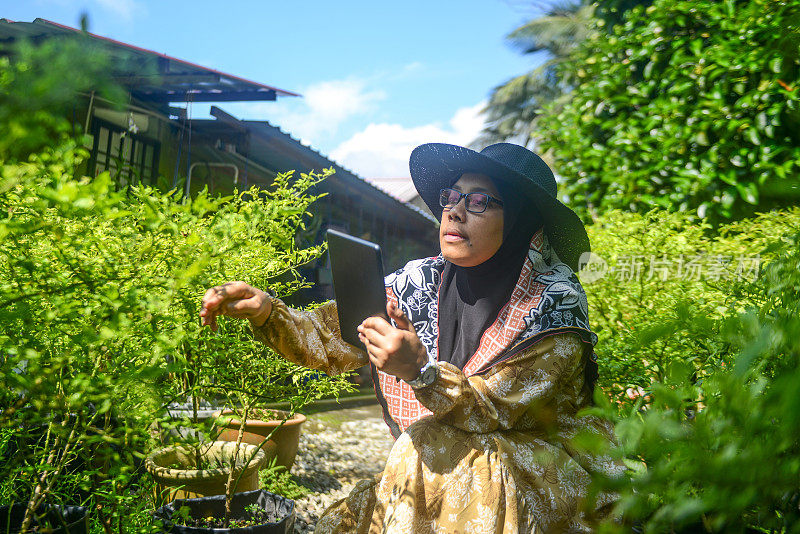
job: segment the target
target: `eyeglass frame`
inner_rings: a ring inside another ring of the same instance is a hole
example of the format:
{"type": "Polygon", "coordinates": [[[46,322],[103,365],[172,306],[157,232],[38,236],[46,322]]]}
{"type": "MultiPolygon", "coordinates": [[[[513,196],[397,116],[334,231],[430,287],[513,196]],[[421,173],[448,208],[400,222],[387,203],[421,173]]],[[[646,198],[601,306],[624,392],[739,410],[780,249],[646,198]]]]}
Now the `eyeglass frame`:
{"type": "Polygon", "coordinates": [[[474,191],[469,193],[464,193],[452,188],[441,188],[439,194],[439,204],[443,209],[452,209],[463,199],[465,199],[465,210],[471,213],[476,214],[484,213],[491,202],[496,202],[501,208],[504,202],[486,193],[478,191],[474,191]],[[468,208],[469,198],[470,195],[481,195],[487,197],[487,201],[483,210],[479,211],[475,211],[468,208]],[[443,193],[446,191],[452,191],[459,194],[458,200],[454,203],[446,205],[442,204],[443,198],[443,193]]]}

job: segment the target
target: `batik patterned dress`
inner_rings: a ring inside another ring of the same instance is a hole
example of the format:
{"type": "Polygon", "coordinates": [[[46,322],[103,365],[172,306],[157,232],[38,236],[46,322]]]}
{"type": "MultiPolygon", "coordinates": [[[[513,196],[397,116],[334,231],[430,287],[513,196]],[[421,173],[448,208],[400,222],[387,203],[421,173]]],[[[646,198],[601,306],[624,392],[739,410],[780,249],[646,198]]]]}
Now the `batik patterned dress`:
{"type": "MultiPolygon", "coordinates": [[[[574,273],[558,259],[541,230],[532,239],[529,253],[509,303],[503,308],[494,324],[484,332],[477,352],[462,369],[440,360],[440,376],[433,385],[417,389],[373,368],[373,378],[388,426],[396,439],[381,476],[358,483],[349,496],[328,508],[315,528],[318,533],[466,533],[591,532],[596,521],[607,514],[616,496],[602,492],[591,507],[583,506],[592,472],[619,477],[625,468],[610,457],[586,455],[572,445],[574,436],[586,432],[607,441],[613,439],[609,423],[592,416],[578,416],[578,412],[591,403],[591,393],[584,385],[584,370],[597,339],[589,328],[586,297],[574,273]]],[[[369,364],[366,352],[341,340],[335,302],[330,302],[312,311],[300,312],[273,298],[273,311],[265,324],[254,331],[256,337],[293,362],[333,375],[369,364]]],[[[413,324],[431,359],[438,359],[438,292],[444,260],[439,257],[414,261],[386,278],[388,298],[396,302],[413,324]]]]}

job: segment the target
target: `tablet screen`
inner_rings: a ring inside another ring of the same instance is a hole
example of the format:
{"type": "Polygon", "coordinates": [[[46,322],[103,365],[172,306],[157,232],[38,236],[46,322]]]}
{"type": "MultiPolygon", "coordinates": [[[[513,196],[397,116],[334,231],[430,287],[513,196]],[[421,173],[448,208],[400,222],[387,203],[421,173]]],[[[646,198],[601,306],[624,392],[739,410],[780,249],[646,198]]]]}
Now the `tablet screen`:
{"type": "Polygon", "coordinates": [[[357,327],[369,316],[381,316],[386,318],[386,295],[380,246],[376,244],[335,230],[327,230],[327,236],[335,296],[342,339],[359,348],[364,348],[358,337],[357,327]]]}

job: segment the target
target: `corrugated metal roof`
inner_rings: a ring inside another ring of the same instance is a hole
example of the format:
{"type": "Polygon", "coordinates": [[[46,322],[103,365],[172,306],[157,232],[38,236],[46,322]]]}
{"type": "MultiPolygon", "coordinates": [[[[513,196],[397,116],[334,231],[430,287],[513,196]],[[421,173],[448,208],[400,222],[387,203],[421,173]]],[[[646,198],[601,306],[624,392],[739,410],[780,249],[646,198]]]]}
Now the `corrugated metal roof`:
{"type": "Polygon", "coordinates": [[[401,178],[365,178],[368,182],[395,198],[403,202],[408,202],[419,194],[416,190],[410,177],[403,177],[401,178]]]}
{"type": "MultiPolygon", "coordinates": [[[[124,54],[127,59],[134,59],[135,70],[128,72],[115,72],[113,76],[139,99],[161,102],[183,102],[189,100],[196,102],[274,100],[279,96],[300,96],[299,94],[242,78],[153,51],[87,32],[86,35],[96,43],[115,53],[124,54]]],[[[84,34],[80,30],[38,17],[32,22],[17,22],[0,18],[0,41],[8,42],[24,38],[36,40],[52,37],[84,34]]],[[[116,62],[120,70],[124,62],[116,62]]]]}

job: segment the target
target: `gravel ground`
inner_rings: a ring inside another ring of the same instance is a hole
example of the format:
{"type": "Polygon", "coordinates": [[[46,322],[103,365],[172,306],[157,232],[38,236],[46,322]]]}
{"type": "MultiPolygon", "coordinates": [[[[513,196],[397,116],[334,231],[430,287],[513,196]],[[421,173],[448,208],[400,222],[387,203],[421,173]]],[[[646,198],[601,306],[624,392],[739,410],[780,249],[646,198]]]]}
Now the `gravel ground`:
{"type": "Polygon", "coordinates": [[[380,409],[377,405],[341,410],[311,415],[303,426],[297,458],[291,472],[302,485],[312,489],[312,493],[296,501],[296,512],[295,533],[313,532],[316,522],[322,513],[330,504],[346,496],[359,480],[372,477],[382,470],[393,442],[387,426],[382,419],[380,409]]]}

